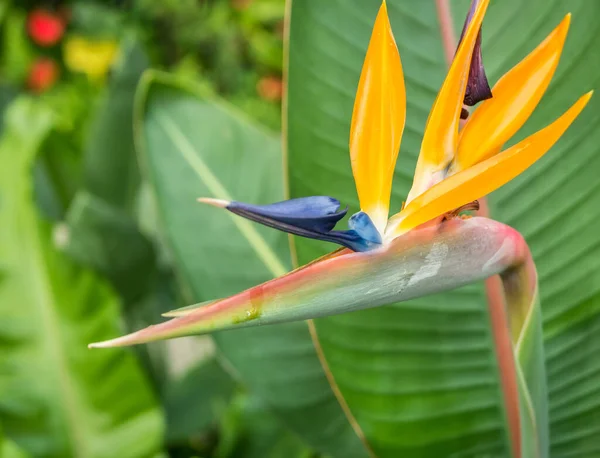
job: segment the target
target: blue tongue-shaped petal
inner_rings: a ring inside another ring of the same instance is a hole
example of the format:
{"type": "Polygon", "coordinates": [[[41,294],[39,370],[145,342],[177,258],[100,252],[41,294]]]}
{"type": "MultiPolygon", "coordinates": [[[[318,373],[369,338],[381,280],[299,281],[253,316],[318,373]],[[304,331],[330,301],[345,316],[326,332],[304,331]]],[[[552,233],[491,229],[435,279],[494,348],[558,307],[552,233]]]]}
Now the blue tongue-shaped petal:
{"type": "Polygon", "coordinates": [[[267,219],[309,231],[328,232],[334,228],[337,222],[347,214],[347,208],[339,211],[340,203],[337,199],[326,196],[314,196],[288,200],[267,205],[255,205],[232,201],[226,208],[232,212],[264,224],[267,219]]]}
{"type": "Polygon", "coordinates": [[[229,202],[212,199],[200,199],[202,202],[225,208],[233,213],[264,225],[300,236],[336,243],[356,251],[367,251],[380,245],[381,239],[373,224],[366,214],[360,213],[365,216],[352,219],[351,230],[343,231],[333,231],[334,226],[347,214],[347,209],[339,210],[340,202],[336,199],[326,196],[315,196],[288,200],[267,205],[255,205],[234,201],[229,202]]]}

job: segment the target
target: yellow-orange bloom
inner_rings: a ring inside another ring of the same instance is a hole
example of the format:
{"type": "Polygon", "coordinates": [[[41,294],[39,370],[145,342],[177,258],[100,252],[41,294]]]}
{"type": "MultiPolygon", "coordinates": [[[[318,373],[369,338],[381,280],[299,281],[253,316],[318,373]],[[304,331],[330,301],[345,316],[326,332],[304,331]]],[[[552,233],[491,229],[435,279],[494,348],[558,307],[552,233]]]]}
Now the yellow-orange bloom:
{"type": "Polygon", "coordinates": [[[118,45],[116,41],[112,40],[92,40],[78,36],[73,36],[66,39],[63,46],[64,58],[66,67],[72,71],[86,74],[90,79],[95,80],[102,79],[106,74],[115,60],[118,54],[118,45]]]}
{"type": "MultiPolygon", "coordinates": [[[[461,130],[460,117],[476,42],[490,0],[477,0],[474,4],[460,44],[445,80],[431,109],[422,142],[412,187],[403,210],[390,219],[382,235],[383,244],[420,225],[450,212],[488,194],[520,174],[546,153],[558,140],[583,109],[591,97],[591,92],[583,96],[566,112],[550,125],[503,152],[501,148],[520,128],[530,116],[546,90],[558,64],[570,23],[570,15],[566,16],[547,38],[522,61],[500,79],[492,90],[492,98],[482,102],[461,130]]],[[[364,64],[356,99],[350,140],[352,165],[362,210],[370,216],[379,230],[382,226],[380,220],[388,217],[390,186],[405,117],[404,84],[398,80],[403,73],[390,27],[384,2],[377,17],[364,64]]]]}
{"type": "Polygon", "coordinates": [[[491,90],[483,68],[481,52],[482,24],[490,0],[473,0],[454,59],[429,114],[411,189],[401,212],[389,218],[391,188],[406,117],[406,95],[401,62],[384,1],[376,17],[357,89],[352,117],[349,142],[350,158],[361,210],[350,217],[347,231],[333,230],[346,213],[336,198],[325,196],[304,197],[264,206],[211,198],[201,200],[262,224],[301,236],[336,243],[356,251],[370,251],[425,223],[453,215],[513,179],[545,154],[559,139],[589,101],[591,93],[586,94],[553,123],[501,153],[502,147],[525,123],[543,96],[558,65],[570,23],[570,15],[566,16],[544,41],[517,65],[502,77],[491,90]],[[472,105],[479,105],[462,128],[460,122],[464,104],[472,105]]]}

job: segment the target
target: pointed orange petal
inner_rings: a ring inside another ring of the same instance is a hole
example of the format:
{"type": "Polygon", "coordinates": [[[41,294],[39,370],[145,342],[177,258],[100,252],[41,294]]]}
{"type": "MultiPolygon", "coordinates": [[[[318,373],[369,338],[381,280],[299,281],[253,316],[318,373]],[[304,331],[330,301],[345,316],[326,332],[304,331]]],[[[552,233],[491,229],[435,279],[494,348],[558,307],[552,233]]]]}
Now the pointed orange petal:
{"type": "Polygon", "coordinates": [[[529,117],[539,102],[548,86],[558,64],[570,24],[570,15],[569,13],[541,44],[517,65],[500,79],[492,90],[493,98],[485,101],[474,111],[461,133],[456,157],[460,169],[465,169],[497,153],[505,142],[509,140],[522,126],[529,117]]]}
{"type": "Polygon", "coordinates": [[[415,199],[401,212],[389,222],[386,239],[390,240],[422,224],[490,193],[514,178],[525,170],[546,153],[562,135],[587,104],[593,92],[589,92],[578,100],[572,107],[553,123],[503,152],[454,175],[449,177],[426,191],[415,199]]]}
{"type": "Polygon", "coordinates": [[[434,176],[448,164],[455,154],[458,142],[458,132],[461,112],[474,48],[477,38],[489,0],[481,0],[478,5],[468,26],[448,72],[447,76],[440,90],[429,115],[423,139],[412,188],[407,200],[409,202],[437,181],[434,176]]]}
{"type": "Polygon", "coordinates": [[[387,223],[392,180],[406,117],[406,99],[403,72],[400,58],[388,18],[386,5],[384,1],[377,15],[358,86],[353,112],[350,136],[350,152],[352,168],[362,211],[368,214],[381,233],[387,223]]]}

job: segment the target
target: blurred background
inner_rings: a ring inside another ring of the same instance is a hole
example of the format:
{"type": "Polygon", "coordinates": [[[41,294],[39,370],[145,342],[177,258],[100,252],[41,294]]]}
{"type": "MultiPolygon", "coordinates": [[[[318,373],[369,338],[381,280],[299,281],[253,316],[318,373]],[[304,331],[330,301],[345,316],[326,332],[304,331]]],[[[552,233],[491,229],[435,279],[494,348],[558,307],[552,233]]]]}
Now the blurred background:
{"type": "Polygon", "coordinates": [[[95,112],[93,104],[110,83],[112,75],[123,70],[133,47],[138,61],[136,69],[131,61],[128,72],[142,71],[144,65],[167,70],[199,80],[207,93],[221,94],[271,127],[279,127],[279,102],[281,98],[281,77],[284,0],[169,0],[157,2],[151,0],[61,1],[3,0],[0,4],[0,18],[2,26],[2,94],[5,101],[17,91],[27,91],[38,94],[52,92],[56,98],[62,98],[65,118],[76,118],[84,126],[95,112]],[[67,98],[80,102],[66,103],[67,98]]]}
{"type": "Polygon", "coordinates": [[[176,284],[170,261],[161,248],[151,204],[140,189],[134,149],[133,114],[135,89],[146,68],[162,69],[197,82],[196,90],[203,96],[221,96],[273,131],[280,129],[284,0],[170,0],[54,1],[0,0],[0,95],[3,205],[13,196],[24,224],[14,224],[17,213],[1,213],[4,230],[0,239],[0,277],[10,277],[0,288],[2,327],[0,334],[0,456],[105,457],[226,457],[315,456],[281,425],[231,374],[216,357],[211,339],[184,339],[140,349],[89,355],[85,342],[156,322],[160,313],[186,304],[176,284]],[[43,299],[36,293],[35,278],[47,284],[43,299]],[[11,180],[23,164],[34,172],[11,180]],[[33,193],[35,205],[18,200],[22,186],[25,200],[33,193]],[[23,234],[24,227],[35,228],[35,233],[23,234]],[[28,255],[38,259],[28,265],[28,255]]]}

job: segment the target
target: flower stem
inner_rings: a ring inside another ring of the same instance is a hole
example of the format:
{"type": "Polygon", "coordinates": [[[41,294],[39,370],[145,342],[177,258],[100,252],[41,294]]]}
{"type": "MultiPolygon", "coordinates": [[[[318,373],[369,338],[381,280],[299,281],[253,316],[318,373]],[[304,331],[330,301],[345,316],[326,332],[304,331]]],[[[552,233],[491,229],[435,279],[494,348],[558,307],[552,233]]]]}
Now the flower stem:
{"type": "Polygon", "coordinates": [[[541,310],[538,298],[538,282],[536,268],[528,248],[523,241],[522,254],[520,262],[501,273],[509,325],[516,363],[520,400],[520,414],[521,450],[524,456],[547,457],[549,452],[549,432],[546,379],[541,310]]]}

